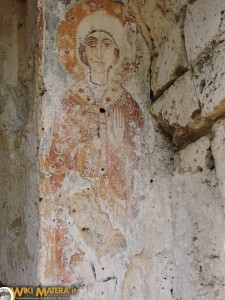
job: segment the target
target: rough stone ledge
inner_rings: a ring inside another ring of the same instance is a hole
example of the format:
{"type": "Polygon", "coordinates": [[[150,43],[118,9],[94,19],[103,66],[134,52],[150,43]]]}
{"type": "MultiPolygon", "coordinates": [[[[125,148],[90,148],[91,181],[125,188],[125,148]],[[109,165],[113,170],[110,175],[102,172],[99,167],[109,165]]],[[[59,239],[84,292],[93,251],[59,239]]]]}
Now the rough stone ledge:
{"type": "Polygon", "coordinates": [[[225,114],[225,88],[224,84],[225,80],[225,65],[222,63],[225,59],[225,34],[222,34],[219,39],[208,47],[198,56],[198,60],[195,65],[192,71],[187,72],[177,80],[164,93],[157,101],[153,103],[150,110],[151,114],[155,117],[164,130],[172,136],[174,144],[181,148],[198,139],[209,132],[213,123],[225,114]]]}
{"type": "Polygon", "coordinates": [[[155,116],[159,123],[165,131],[171,135],[172,137],[172,142],[180,149],[181,149],[188,145],[188,144],[197,140],[210,132],[210,129],[213,123],[213,121],[209,119],[205,118],[200,118],[199,116],[187,125],[188,126],[183,127],[176,123],[169,125],[167,120],[162,118],[161,115],[157,117],[152,113],[153,116],[155,116]]]}
{"type": "Polygon", "coordinates": [[[151,107],[150,112],[154,116],[165,131],[172,135],[174,144],[180,147],[184,146],[190,142],[198,139],[210,128],[211,124],[210,120],[205,118],[201,118],[200,113],[201,113],[200,104],[196,94],[193,78],[192,72],[188,71],[175,82],[151,107]]]}

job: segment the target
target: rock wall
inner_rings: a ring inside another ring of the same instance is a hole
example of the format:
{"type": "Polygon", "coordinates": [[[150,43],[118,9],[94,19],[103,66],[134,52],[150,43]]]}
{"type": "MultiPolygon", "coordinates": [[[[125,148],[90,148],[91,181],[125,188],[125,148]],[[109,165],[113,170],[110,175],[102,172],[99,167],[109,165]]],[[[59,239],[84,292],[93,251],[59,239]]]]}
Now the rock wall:
{"type": "MultiPolygon", "coordinates": [[[[223,1],[195,0],[143,0],[105,1],[45,0],[39,2],[38,28],[39,32],[38,62],[41,74],[37,81],[28,70],[34,70],[28,57],[33,45],[31,40],[27,51],[20,39],[16,42],[18,32],[10,30],[11,35],[5,34],[5,50],[9,42],[16,46],[2,56],[10,65],[2,69],[1,105],[2,139],[2,173],[7,175],[3,176],[2,189],[10,222],[3,217],[2,237],[5,238],[1,271],[3,280],[12,284],[24,282],[25,277],[34,282],[36,265],[40,285],[72,285],[78,288],[77,299],[149,299],[154,300],[183,299],[214,299],[223,300],[225,291],[224,250],[224,204],[225,198],[224,175],[224,54],[225,6],[223,1]],[[37,256],[36,238],[31,234],[37,232],[37,213],[34,207],[39,197],[40,220],[39,255],[37,264],[29,261],[37,256]],[[10,254],[18,245],[22,245],[19,266],[10,254]],[[39,184],[35,176],[37,157],[34,146],[38,148],[41,178],[39,184]],[[29,95],[32,82],[37,82],[34,97],[40,101],[37,106],[29,95]],[[36,146],[36,114],[39,109],[38,132],[40,144],[36,146]],[[14,269],[22,269],[25,264],[24,277],[13,276],[14,269]],[[34,217],[33,227],[27,226],[34,217]],[[24,60],[20,53],[28,53],[24,60]],[[20,201],[16,201],[19,190],[20,201]],[[6,268],[9,261],[12,265],[6,268]]],[[[28,17],[32,15],[31,4],[17,3],[28,17]]],[[[12,24],[17,20],[5,5],[12,24]]],[[[23,34],[30,36],[30,27],[23,34]]],[[[12,28],[24,28],[20,24],[12,28]]]]}
{"type": "MultiPolygon", "coordinates": [[[[161,20],[165,20],[170,26],[164,37],[160,34],[163,25],[159,25],[159,29],[150,26],[155,19],[155,15],[150,19],[145,19],[149,28],[153,28],[152,35],[155,40],[155,46],[151,68],[151,84],[153,104],[151,106],[150,111],[165,131],[169,133],[175,146],[176,158],[175,170],[172,176],[167,179],[171,184],[167,191],[170,199],[169,206],[172,218],[168,218],[168,222],[172,221],[168,236],[173,240],[172,246],[162,248],[172,250],[173,262],[178,276],[174,282],[175,275],[170,275],[171,295],[162,292],[160,296],[156,295],[151,299],[223,299],[224,290],[223,286],[224,278],[224,239],[223,235],[224,227],[224,168],[223,160],[224,144],[223,138],[224,124],[223,116],[224,112],[224,58],[224,4],[222,0],[212,3],[208,1],[184,1],[178,5],[176,1],[167,1],[160,8],[161,20]]],[[[161,280],[161,287],[165,288],[169,276],[168,269],[163,271],[165,281],[161,280]]],[[[151,4],[156,10],[159,2],[151,4]]],[[[161,261],[166,260],[167,254],[161,261]]],[[[148,0],[145,5],[149,5],[148,0]]]]}
{"type": "Polygon", "coordinates": [[[1,220],[0,233],[1,244],[0,275],[0,280],[2,285],[31,285],[37,283],[37,267],[39,218],[38,207],[38,194],[39,196],[37,177],[38,156],[37,115],[38,110],[35,75],[37,32],[36,24],[37,16],[37,8],[35,3],[11,0],[12,1],[2,1],[1,5],[0,22],[0,59],[1,63],[0,78],[0,137],[1,141],[0,154],[0,171],[1,175],[0,186],[1,194],[0,192],[1,205],[0,216],[1,220]]]}
{"type": "Polygon", "coordinates": [[[44,1],[42,7],[44,14],[44,83],[46,90],[42,101],[41,162],[44,178],[42,186],[43,200],[41,207],[41,247],[39,263],[39,276],[42,284],[64,284],[78,286],[78,299],[201,299],[224,299],[224,213],[221,199],[224,195],[222,154],[223,120],[216,121],[224,114],[223,53],[224,4],[220,1],[215,5],[205,1],[147,1],[64,1],[44,1]],[[98,69],[96,59],[103,64],[106,55],[112,66],[106,71],[98,69]],[[129,115],[125,113],[131,109],[131,102],[135,104],[136,115],[129,115]],[[114,54],[103,44],[104,38],[114,49],[114,54]],[[107,92],[108,81],[117,92],[107,92]],[[124,124],[133,124],[132,133],[124,124]],[[125,34],[120,33],[121,23],[125,34]],[[123,97],[118,91],[123,88],[123,97]]]}

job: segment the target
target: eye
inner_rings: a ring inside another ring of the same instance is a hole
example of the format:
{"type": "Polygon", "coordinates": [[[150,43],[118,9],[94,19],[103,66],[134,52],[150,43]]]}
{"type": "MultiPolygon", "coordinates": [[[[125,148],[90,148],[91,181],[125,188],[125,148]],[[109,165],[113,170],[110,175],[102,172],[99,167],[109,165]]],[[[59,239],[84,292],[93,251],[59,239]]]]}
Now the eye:
{"type": "Polygon", "coordinates": [[[95,48],[97,45],[98,39],[93,36],[89,36],[89,38],[88,36],[85,42],[85,45],[91,48],[95,48]]]}
{"type": "Polygon", "coordinates": [[[107,48],[112,48],[113,46],[113,44],[111,40],[107,39],[105,39],[104,41],[103,39],[102,45],[103,43],[103,47],[109,49],[107,48]]]}
{"type": "Polygon", "coordinates": [[[86,45],[91,48],[95,48],[97,44],[97,42],[93,40],[88,40],[90,41],[86,41],[86,45]]]}
{"type": "Polygon", "coordinates": [[[106,42],[104,44],[105,48],[106,46],[107,48],[111,46],[111,44],[106,42]]]}

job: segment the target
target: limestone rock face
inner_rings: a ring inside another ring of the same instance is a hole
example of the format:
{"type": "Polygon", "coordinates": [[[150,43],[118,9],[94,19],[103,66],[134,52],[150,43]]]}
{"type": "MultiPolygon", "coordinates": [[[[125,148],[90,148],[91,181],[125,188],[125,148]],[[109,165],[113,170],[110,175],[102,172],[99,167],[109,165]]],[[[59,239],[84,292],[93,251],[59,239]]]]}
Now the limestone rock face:
{"type": "Polygon", "coordinates": [[[174,0],[167,0],[164,2],[166,2],[168,7],[173,11],[175,15],[179,15],[181,11],[185,6],[188,2],[188,0],[180,0],[182,1],[174,0]]]}
{"type": "Polygon", "coordinates": [[[29,108],[29,99],[26,90],[20,86],[16,87],[4,84],[1,84],[0,93],[1,108],[0,106],[1,123],[2,129],[8,131],[12,133],[22,130],[26,125],[28,120],[29,108]]]}
{"type": "Polygon", "coordinates": [[[218,179],[220,192],[221,194],[223,206],[224,208],[225,202],[225,193],[224,178],[225,174],[224,161],[220,158],[224,157],[224,131],[225,127],[224,118],[216,122],[213,126],[213,136],[214,136],[212,144],[212,153],[215,161],[216,169],[216,174],[218,179]]]}
{"type": "Polygon", "coordinates": [[[192,73],[189,71],[182,76],[168,89],[164,93],[157,101],[155,101],[151,107],[151,112],[157,119],[164,129],[171,134],[172,134],[174,143],[182,145],[193,139],[195,139],[202,134],[202,130],[208,127],[209,122],[201,117],[199,119],[200,111],[200,107],[199,100],[197,96],[192,73]]]}
{"type": "Polygon", "coordinates": [[[225,79],[225,68],[223,63],[221,63],[225,58],[225,35],[223,34],[217,42],[215,47],[203,54],[201,59],[196,65],[194,71],[195,75],[195,79],[196,91],[201,104],[202,116],[207,117],[211,119],[215,119],[223,115],[225,111],[225,87],[223,83],[225,79]]]}
{"type": "Polygon", "coordinates": [[[36,91],[37,67],[36,55],[38,7],[36,1],[29,2],[24,1],[1,1],[0,24],[0,118],[0,190],[0,217],[1,221],[0,232],[1,248],[0,271],[0,278],[1,286],[31,286],[37,284],[37,265],[39,220],[38,201],[39,197],[38,170],[38,134],[37,130],[38,124],[37,118],[38,110],[36,103],[40,100],[36,91]]]}
{"type": "Polygon", "coordinates": [[[210,140],[206,135],[198,140],[194,143],[189,144],[186,148],[180,151],[180,172],[193,172],[191,173],[201,172],[205,169],[209,169],[214,167],[213,159],[212,156],[210,148],[211,145],[210,140]]]}
{"type": "Polygon", "coordinates": [[[225,6],[224,2],[221,0],[215,0],[214,2],[210,2],[206,0],[199,0],[201,1],[196,1],[192,4],[188,6],[187,11],[184,28],[185,43],[189,61],[193,62],[197,57],[205,48],[207,46],[222,33],[224,32],[225,28],[225,20],[224,16],[225,6]]]}
{"type": "Polygon", "coordinates": [[[205,50],[199,55],[195,65],[194,66],[193,71],[189,71],[175,81],[169,88],[165,90],[162,96],[154,102],[151,108],[151,112],[157,119],[167,132],[171,134],[175,143],[182,146],[188,142],[195,140],[203,135],[208,133],[212,125],[214,120],[224,115],[225,110],[224,101],[224,83],[223,85],[225,71],[224,70],[224,64],[220,64],[224,59],[224,33],[219,38],[215,39],[215,43],[205,48],[205,50]]]}
{"type": "Polygon", "coordinates": [[[225,291],[224,212],[225,195],[224,94],[225,12],[224,1],[190,0],[114,0],[48,0],[28,1],[4,0],[0,16],[0,136],[1,140],[0,155],[1,241],[0,282],[7,286],[41,285],[77,287],[78,292],[74,299],[132,300],[169,300],[175,299],[224,300],[225,291]]]}
{"type": "Polygon", "coordinates": [[[162,119],[166,119],[168,121],[168,125],[176,126],[177,125],[183,127],[187,126],[191,121],[192,117],[195,113],[200,108],[198,99],[196,96],[195,90],[192,78],[191,72],[189,72],[184,75],[173,85],[165,92],[163,96],[162,96],[152,105],[151,110],[154,115],[160,115],[162,119]]]}
{"type": "Polygon", "coordinates": [[[155,97],[156,97],[166,89],[166,87],[170,85],[186,70],[188,65],[184,43],[182,36],[181,30],[179,27],[171,28],[166,40],[162,43],[160,47],[159,54],[156,59],[154,59],[151,67],[152,69],[152,77],[151,88],[153,92],[155,97]]]}

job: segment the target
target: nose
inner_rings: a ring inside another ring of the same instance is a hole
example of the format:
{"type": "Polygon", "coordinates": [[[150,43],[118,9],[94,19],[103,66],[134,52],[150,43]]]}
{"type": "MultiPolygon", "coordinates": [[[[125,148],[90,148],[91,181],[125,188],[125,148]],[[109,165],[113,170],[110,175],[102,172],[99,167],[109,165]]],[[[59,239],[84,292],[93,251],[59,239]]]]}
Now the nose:
{"type": "Polygon", "coordinates": [[[95,54],[96,58],[100,59],[103,58],[103,54],[102,47],[101,43],[99,43],[96,48],[96,53],[95,54]]]}

